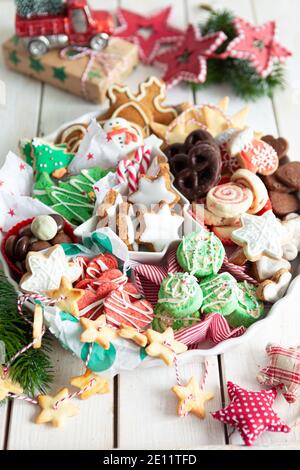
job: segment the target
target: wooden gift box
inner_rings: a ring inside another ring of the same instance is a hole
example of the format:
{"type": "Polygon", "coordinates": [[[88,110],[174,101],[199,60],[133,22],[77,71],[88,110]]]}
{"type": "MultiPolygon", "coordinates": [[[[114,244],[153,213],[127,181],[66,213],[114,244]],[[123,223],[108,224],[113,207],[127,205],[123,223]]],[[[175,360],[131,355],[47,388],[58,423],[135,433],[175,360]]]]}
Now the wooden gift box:
{"type": "Polygon", "coordinates": [[[28,75],[40,81],[47,83],[76,95],[80,96],[94,103],[102,103],[106,97],[106,91],[111,83],[122,83],[125,78],[129,75],[138,63],[138,51],[137,46],[119,38],[111,38],[106,49],[99,52],[99,59],[96,57],[84,83],[82,82],[82,78],[88,64],[90,56],[86,56],[74,58],[75,54],[75,49],[70,46],[67,58],[62,58],[60,49],[53,49],[43,56],[39,58],[32,57],[28,52],[24,43],[21,39],[15,36],[4,43],[2,47],[6,66],[10,69],[23,74],[28,75]]]}

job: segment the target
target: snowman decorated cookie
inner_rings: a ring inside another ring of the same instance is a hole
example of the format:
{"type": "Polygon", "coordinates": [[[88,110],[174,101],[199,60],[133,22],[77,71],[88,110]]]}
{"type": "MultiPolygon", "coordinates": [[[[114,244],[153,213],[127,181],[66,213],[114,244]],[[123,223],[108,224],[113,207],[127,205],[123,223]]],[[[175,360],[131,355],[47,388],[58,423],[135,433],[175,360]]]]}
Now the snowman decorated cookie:
{"type": "Polygon", "coordinates": [[[71,173],[76,174],[83,169],[99,166],[104,169],[115,169],[120,161],[126,158],[130,158],[135,150],[144,144],[142,132],[137,126],[133,125],[123,118],[112,118],[104,123],[103,128],[95,119],[90,123],[85,136],[82,140],[78,151],[69,167],[71,173]]]}

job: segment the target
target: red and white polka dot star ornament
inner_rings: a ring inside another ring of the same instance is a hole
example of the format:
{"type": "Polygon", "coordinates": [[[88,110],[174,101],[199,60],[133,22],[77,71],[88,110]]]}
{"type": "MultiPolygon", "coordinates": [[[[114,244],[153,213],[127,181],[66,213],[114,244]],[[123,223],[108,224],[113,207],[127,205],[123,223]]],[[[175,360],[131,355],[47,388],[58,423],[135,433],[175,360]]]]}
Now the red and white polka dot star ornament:
{"type": "Polygon", "coordinates": [[[184,80],[196,83],[204,83],[207,75],[207,59],[215,57],[215,52],[219,47],[227,38],[224,32],[219,32],[207,35],[202,37],[198,27],[189,25],[184,35],[179,39],[176,47],[164,53],[158,55],[155,60],[155,63],[162,66],[165,70],[163,80],[170,86],[174,85],[184,80]]]}
{"type": "Polygon", "coordinates": [[[152,15],[143,16],[122,8],[118,9],[117,16],[120,25],[115,31],[114,35],[125,39],[136,44],[137,44],[141,61],[148,64],[152,63],[162,46],[168,44],[174,44],[177,42],[178,38],[182,36],[182,32],[172,27],[167,23],[171,12],[171,7],[167,7],[152,15]]]}
{"type": "Polygon", "coordinates": [[[235,18],[233,23],[237,32],[238,36],[230,42],[226,50],[221,56],[219,57],[225,59],[229,57],[250,61],[257,72],[261,77],[266,78],[272,73],[274,62],[279,62],[284,63],[286,59],[292,55],[291,52],[279,44],[276,40],[276,24],[274,21],[270,21],[257,28],[241,18],[235,18]]]}
{"type": "Polygon", "coordinates": [[[237,428],[243,440],[247,446],[251,446],[254,442],[264,431],[281,432],[287,433],[292,430],[285,424],[281,420],[272,408],[277,394],[276,389],[264,390],[256,392],[249,391],[229,381],[227,385],[229,397],[231,401],[229,405],[218,411],[211,414],[214,418],[226,424],[237,428]]]}

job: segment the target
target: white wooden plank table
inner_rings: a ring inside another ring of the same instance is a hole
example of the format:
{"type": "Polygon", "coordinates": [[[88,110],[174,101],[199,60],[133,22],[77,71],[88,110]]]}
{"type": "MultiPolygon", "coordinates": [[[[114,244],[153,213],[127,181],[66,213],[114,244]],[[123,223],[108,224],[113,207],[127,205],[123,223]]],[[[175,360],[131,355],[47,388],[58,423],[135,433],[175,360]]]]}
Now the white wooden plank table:
{"type": "MultiPolygon", "coordinates": [[[[258,366],[265,363],[264,348],[269,341],[278,341],[286,345],[300,344],[300,316],[297,310],[297,298],[291,312],[284,312],[272,322],[272,331],[262,328],[259,334],[241,346],[227,352],[222,357],[208,357],[209,371],[206,388],[215,392],[215,399],[207,404],[208,416],[203,422],[192,416],[180,419],[175,415],[176,400],[170,390],[176,380],[174,370],[163,367],[138,370],[122,374],[111,383],[111,393],[79,403],[81,411],[79,416],[67,422],[62,429],[53,429],[49,426],[36,426],[33,422],[35,408],[22,402],[15,402],[0,408],[0,449],[108,449],[112,448],[133,449],[181,449],[185,448],[242,449],[241,440],[237,432],[233,433],[209,416],[209,411],[218,409],[227,398],[224,386],[229,378],[242,386],[260,389],[255,379],[258,366]]],[[[280,40],[296,54],[289,62],[287,89],[277,94],[274,101],[265,98],[252,106],[248,124],[267,133],[280,133],[290,140],[292,159],[298,159],[298,126],[300,111],[300,61],[298,20],[300,13],[300,3],[296,0],[280,0],[225,0],[218,5],[231,8],[239,15],[253,22],[261,22],[273,18],[279,22],[280,40]]],[[[6,83],[6,105],[0,109],[0,162],[9,150],[16,150],[19,137],[47,134],[65,122],[98,107],[59,90],[6,70],[0,58],[0,79],[6,83]]],[[[200,20],[199,0],[152,0],[140,2],[133,0],[109,1],[109,6],[113,11],[118,4],[143,13],[172,3],[173,9],[171,22],[183,29],[188,22],[196,22],[200,20]]],[[[244,105],[226,86],[209,88],[195,94],[188,88],[181,85],[169,90],[168,101],[175,104],[183,101],[216,103],[225,95],[231,96],[230,110],[232,114],[244,105]]],[[[56,344],[51,357],[57,375],[52,386],[52,392],[67,384],[70,377],[81,373],[82,367],[78,361],[56,344]]],[[[257,446],[271,448],[299,448],[300,430],[298,425],[291,434],[265,433],[257,442],[257,446]]],[[[0,42],[10,36],[13,30],[14,8],[12,0],[1,0],[0,31],[0,42]]],[[[292,426],[300,415],[300,404],[290,406],[280,397],[275,407],[285,421],[292,426]]],[[[135,89],[140,81],[159,71],[151,67],[139,66],[126,82],[135,89]]],[[[181,367],[183,378],[188,379],[193,373],[201,379],[202,369],[202,358],[181,367]]],[[[108,6],[104,0],[94,0],[90,2],[99,8],[108,6]]]]}

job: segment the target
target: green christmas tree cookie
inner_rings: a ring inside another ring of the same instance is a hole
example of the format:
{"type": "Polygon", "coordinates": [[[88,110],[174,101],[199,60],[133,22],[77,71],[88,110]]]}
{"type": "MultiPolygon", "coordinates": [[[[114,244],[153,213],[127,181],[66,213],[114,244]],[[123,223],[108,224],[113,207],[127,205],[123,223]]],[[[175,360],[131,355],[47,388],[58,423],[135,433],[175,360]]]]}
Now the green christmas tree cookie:
{"type": "Polygon", "coordinates": [[[56,187],[56,186],[49,174],[45,172],[41,172],[33,186],[33,197],[37,199],[41,202],[50,207],[52,207],[53,203],[47,191],[51,190],[51,189],[56,187]]]}
{"type": "Polygon", "coordinates": [[[32,150],[31,148],[31,154],[33,161],[33,167],[37,174],[37,175],[43,172],[46,172],[56,178],[60,178],[66,173],[66,169],[73,159],[75,154],[69,152],[68,154],[66,145],[61,145],[57,146],[49,143],[40,139],[36,138],[31,141],[32,150]]]}
{"type": "Polygon", "coordinates": [[[29,139],[21,139],[19,142],[19,148],[21,156],[26,162],[28,164],[31,166],[33,166],[32,150],[31,140],[29,139]]]}
{"type": "Polygon", "coordinates": [[[108,173],[108,170],[104,170],[100,168],[90,168],[92,169],[82,170],[80,174],[75,176],[70,177],[68,181],[60,181],[57,186],[46,189],[48,195],[52,202],[51,207],[69,221],[75,225],[79,225],[89,219],[92,215],[94,207],[95,195],[93,188],[94,184],[108,173]]]}

